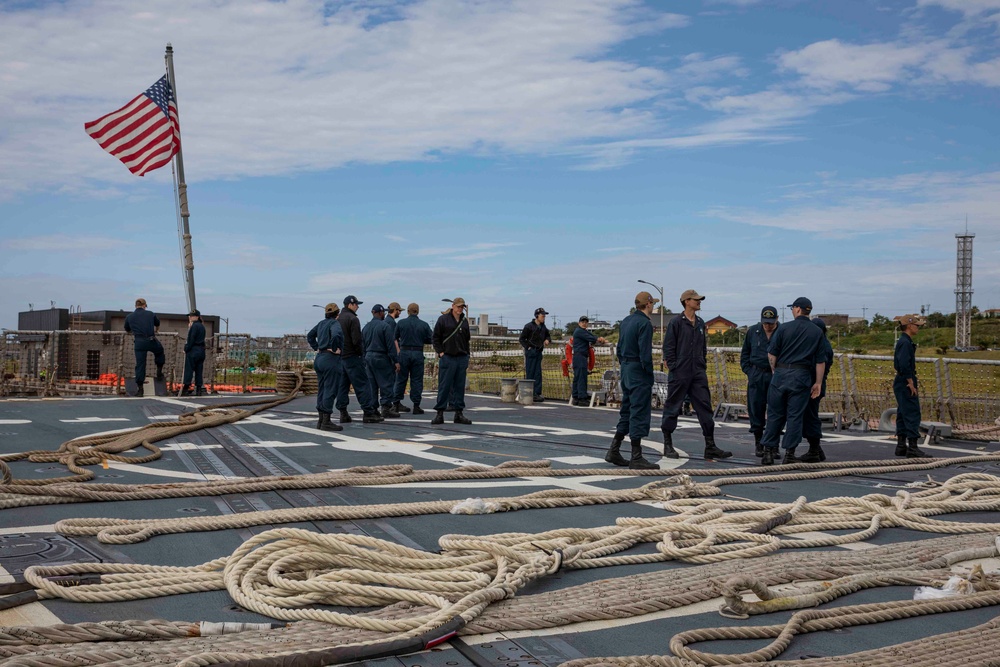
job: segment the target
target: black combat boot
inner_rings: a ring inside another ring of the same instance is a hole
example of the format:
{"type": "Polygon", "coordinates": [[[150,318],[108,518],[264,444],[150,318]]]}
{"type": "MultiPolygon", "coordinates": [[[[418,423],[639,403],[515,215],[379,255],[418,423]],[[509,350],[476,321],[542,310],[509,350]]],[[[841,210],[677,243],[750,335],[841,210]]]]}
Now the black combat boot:
{"type": "Polygon", "coordinates": [[[404,405],[400,401],[396,401],[393,405],[394,410],[398,413],[407,413],[412,412],[410,408],[404,405]]]}
{"type": "Polygon", "coordinates": [[[826,457],[820,445],[820,438],[811,437],[807,438],[809,445],[809,450],[799,460],[807,463],[822,462],[826,460],[826,457]]]}
{"type": "Polygon", "coordinates": [[[755,442],[755,456],[759,458],[763,456],[764,450],[763,446],[761,444],[762,432],[754,432],[753,434],[755,442]]]}
{"type": "Polygon", "coordinates": [[[714,436],[705,436],[705,442],[704,459],[722,459],[732,457],[732,452],[723,450],[717,447],[714,440],[714,436]]]}
{"type": "Polygon", "coordinates": [[[195,396],[198,397],[205,395],[205,390],[203,386],[197,386],[195,390],[195,396]]]}
{"type": "Polygon", "coordinates": [[[322,430],[323,424],[325,423],[324,416],[325,418],[325,413],[321,411],[318,411],[318,418],[316,428],[322,430]]]}
{"type": "Polygon", "coordinates": [[[340,423],[350,423],[353,421],[352,418],[346,409],[340,409],[340,423]]]}
{"type": "Polygon", "coordinates": [[[160,381],[165,379],[165,377],[163,373],[163,368],[162,366],[158,366],[156,370],[156,374],[155,379],[156,380],[160,381]]]}
{"type": "Polygon", "coordinates": [[[795,456],[795,447],[790,449],[786,449],[782,460],[782,464],[789,464],[796,463],[802,460],[795,456]]]}
{"type": "Polygon", "coordinates": [[[464,416],[462,409],[457,409],[454,418],[453,422],[456,424],[467,425],[471,425],[472,421],[464,416]]]}
{"type": "Polygon", "coordinates": [[[379,423],[384,421],[377,409],[373,411],[369,410],[365,410],[363,416],[363,423],[379,423]]]}
{"type": "Polygon", "coordinates": [[[425,413],[426,412],[422,409],[421,409],[418,403],[414,403],[412,411],[413,416],[414,415],[421,415],[425,413]]]}
{"type": "Polygon", "coordinates": [[[343,427],[332,422],[330,413],[321,412],[319,423],[317,427],[319,430],[328,431],[342,431],[343,427]]]}
{"type": "Polygon", "coordinates": [[[764,447],[762,456],[761,465],[764,466],[769,466],[774,464],[775,455],[777,452],[777,448],[768,447],[764,447]]]}
{"type": "Polygon", "coordinates": [[[897,442],[895,450],[895,455],[902,457],[907,455],[907,447],[906,436],[902,434],[897,434],[897,442]]]}
{"type": "Polygon", "coordinates": [[[622,457],[620,453],[620,448],[624,438],[625,434],[616,433],[612,441],[609,449],[605,457],[605,461],[612,464],[625,467],[629,465],[629,462],[622,457]]]}
{"type": "Polygon", "coordinates": [[[144,395],[144,390],[143,386],[139,386],[135,394],[135,397],[143,397],[144,395]]]}
{"type": "Polygon", "coordinates": [[[399,412],[396,411],[390,403],[386,405],[382,406],[382,410],[381,414],[383,418],[399,418],[400,416],[399,412]]]}
{"type": "Polygon", "coordinates": [[[536,403],[541,403],[545,401],[544,396],[540,395],[537,395],[533,396],[533,402],[536,403]]]}
{"type": "Polygon", "coordinates": [[[641,444],[641,438],[633,438],[631,441],[631,457],[629,463],[629,469],[647,470],[659,469],[658,465],[646,460],[643,456],[641,444]]]}
{"type": "Polygon", "coordinates": [[[192,392],[190,386],[185,385],[182,389],[179,396],[184,397],[191,396],[192,392]]]}
{"type": "Polygon", "coordinates": [[[932,455],[920,450],[917,445],[918,438],[908,438],[907,441],[906,458],[932,458],[932,455]]]}
{"type": "Polygon", "coordinates": [[[663,454],[665,458],[678,459],[679,455],[674,448],[672,442],[672,432],[662,431],[664,438],[664,449],[663,454]]]}
{"type": "Polygon", "coordinates": [[[440,425],[444,423],[444,410],[436,410],[436,416],[432,419],[431,424],[434,425],[440,425]]]}

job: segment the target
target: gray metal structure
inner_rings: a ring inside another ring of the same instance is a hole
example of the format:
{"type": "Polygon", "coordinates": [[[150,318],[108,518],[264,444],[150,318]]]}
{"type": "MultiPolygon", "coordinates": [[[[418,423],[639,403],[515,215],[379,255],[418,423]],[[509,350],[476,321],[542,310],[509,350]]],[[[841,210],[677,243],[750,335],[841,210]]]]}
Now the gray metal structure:
{"type": "Polygon", "coordinates": [[[956,332],[955,345],[956,349],[965,349],[971,347],[971,334],[972,280],[973,242],[975,234],[971,234],[967,231],[963,234],[956,234],[957,244],[956,294],[956,332]]]}
{"type": "MultiPolygon", "coordinates": [[[[190,217],[182,153],[182,147],[179,145],[173,161],[173,170],[175,184],[179,239],[181,248],[182,270],[188,307],[189,312],[197,308],[195,291],[193,255],[189,222],[190,217]]],[[[168,43],[166,47],[165,57],[168,79],[174,99],[176,112],[179,120],[179,105],[173,63],[173,47],[168,43]]]]}

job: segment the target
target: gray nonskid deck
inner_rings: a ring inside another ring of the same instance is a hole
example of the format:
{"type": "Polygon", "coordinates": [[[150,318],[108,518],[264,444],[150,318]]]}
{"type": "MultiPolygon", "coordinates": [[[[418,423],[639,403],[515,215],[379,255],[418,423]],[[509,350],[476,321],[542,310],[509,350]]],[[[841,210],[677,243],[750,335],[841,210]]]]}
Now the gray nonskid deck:
{"type": "MultiPolygon", "coordinates": [[[[494,397],[473,396],[466,414],[475,422],[469,428],[449,423],[432,428],[429,414],[364,426],[357,420],[336,434],[316,431],[313,397],[302,397],[242,422],[161,442],[163,458],[140,467],[115,464],[96,470],[99,482],[146,483],[224,477],[295,475],[363,465],[410,464],[419,469],[550,459],[556,468],[609,468],[602,459],[618,416],[614,410],[577,408],[549,402],[532,408],[501,403],[494,397]]],[[[32,564],[97,560],[191,566],[232,552],[242,541],[268,527],[160,536],[134,545],[105,545],[93,538],[55,536],[51,527],[58,519],[77,517],[148,518],[221,515],[279,508],[407,502],[520,495],[548,488],[588,490],[637,488],[652,478],[562,477],[489,480],[262,492],[209,497],[28,507],[5,511],[0,545],[0,565],[14,573],[32,564]]],[[[667,642],[674,633],[689,628],[746,623],[781,623],[790,613],[734,622],[708,610],[694,614],[664,614],[539,632],[465,638],[458,647],[447,646],[415,656],[374,661],[368,664],[443,665],[491,664],[552,665],[578,657],[602,655],[668,654],[667,642]]],[[[87,399],[0,401],[0,452],[54,449],[66,439],[170,419],[190,407],[233,400],[215,397],[202,399],[87,399]]],[[[620,516],[662,516],[662,509],[633,503],[468,516],[444,514],[388,519],[293,523],[314,531],[358,533],[436,552],[439,536],[450,533],[538,532],[559,527],[612,525],[620,516]]],[[[109,604],[80,604],[56,600],[40,603],[62,622],[141,618],[223,621],[268,620],[238,608],[224,591],[109,604]]],[[[782,659],[849,653],[975,625],[995,616],[995,609],[976,610],[798,637],[782,659]]],[[[926,472],[900,471],[874,477],[850,476],[811,481],[726,485],[722,492],[735,497],[774,502],[894,492],[928,476],[926,472]]],[[[689,458],[663,462],[678,469],[756,466],[746,422],[718,424],[717,443],[736,455],[723,463],[701,460],[702,443],[697,423],[683,418],[674,443],[689,458]]],[[[828,434],[824,444],[829,461],[891,458],[894,440],[877,434],[828,434]]],[[[532,586],[527,594],[562,588],[610,577],[682,567],[681,562],[560,572],[532,586]]],[[[1000,452],[998,443],[945,442],[928,448],[937,457],[1000,452]]],[[[835,604],[910,598],[913,590],[901,587],[869,590],[838,600],[835,604]]],[[[15,478],[40,478],[63,475],[62,465],[13,462],[15,478]]],[[[962,472],[999,473],[1000,464],[986,461],[931,471],[938,481],[962,472]]],[[[876,545],[926,538],[929,534],[886,528],[868,542],[876,545]]],[[[764,642],[720,642],[704,648],[723,652],[753,650],[764,642]]],[[[647,441],[647,456],[656,460],[662,443],[657,436],[647,441]]],[[[964,521],[997,522],[997,517],[984,513],[958,517],[964,521]]]]}

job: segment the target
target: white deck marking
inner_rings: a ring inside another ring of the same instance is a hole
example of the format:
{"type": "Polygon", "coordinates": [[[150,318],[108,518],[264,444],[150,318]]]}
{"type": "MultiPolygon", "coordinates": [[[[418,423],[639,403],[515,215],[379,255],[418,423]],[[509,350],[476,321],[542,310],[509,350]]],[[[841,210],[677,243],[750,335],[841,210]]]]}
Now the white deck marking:
{"type": "MultiPolygon", "coordinates": [[[[367,439],[346,435],[342,432],[337,432],[328,436],[323,436],[333,448],[354,452],[397,453],[457,466],[471,465],[475,462],[442,455],[431,452],[432,445],[415,442],[407,442],[389,439],[367,439]]],[[[306,433],[314,437],[318,434],[316,429],[282,421],[263,418],[258,415],[247,418],[243,423],[259,423],[306,433]]]]}
{"type": "MultiPolygon", "coordinates": [[[[0,626],[48,626],[60,624],[61,620],[40,602],[34,602],[28,604],[0,611],[0,626]]],[[[15,579],[4,569],[0,566],[0,583],[10,583],[15,579]]]]}
{"type": "Polygon", "coordinates": [[[153,476],[202,481],[211,480],[254,479],[235,476],[229,477],[218,475],[205,475],[198,473],[158,469],[153,469],[146,466],[110,461],[109,466],[111,469],[153,476]]]}
{"type": "Polygon", "coordinates": [[[554,406],[529,405],[524,405],[526,406],[521,406],[525,409],[542,410],[552,410],[557,408],[554,406]]]}
{"type": "Polygon", "coordinates": [[[588,465],[597,464],[604,465],[605,462],[603,458],[580,455],[581,456],[554,457],[550,457],[549,460],[572,465],[588,465]]]}
{"type": "Polygon", "coordinates": [[[49,524],[47,525],[21,526],[19,527],[6,527],[0,528],[0,535],[40,533],[50,533],[55,532],[55,528],[54,524],[49,524]]]}
{"type": "Polygon", "coordinates": [[[179,419],[179,415],[173,414],[175,415],[156,415],[148,417],[149,420],[154,421],[176,421],[179,419]]]}
{"type": "Polygon", "coordinates": [[[200,408],[205,406],[199,403],[181,400],[177,398],[165,397],[152,397],[143,397],[169,404],[183,407],[200,408]]]}
{"type": "Polygon", "coordinates": [[[466,411],[512,411],[516,408],[510,407],[487,407],[478,407],[466,408],[466,411]]]}
{"type": "Polygon", "coordinates": [[[245,446],[256,448],[287,448],[312,447],[321,446],[321,443],[313,442],[293,442],[271,441],[259,441],[246,443],[245,446]]]}
{"type": "Polygon", "coordinates": [[[501,437],[540,437],[546,434],[541,433],[525,432],[527,433],[500,431],[488,431],[483,433],[486,435],[501,437]]]}
{"type": "Polygon", "coordinates": [[[207,449],[213,449],[222,448],[222,445],[218,444],[205,444],[205,445],[187,442],[175,443],[164,445],[157,445],[161,451],[189,451],[207,449]]]}
{"type": "Polygon", "coordinates": [[[109,422],[127,422],[131,419],[120,417],[77,417],[79,418],[67,419],[61,419],[60,422],[67,423],[86,423],[109,422]]]}
{"type": "Polygon", "coordinates": [[[15,419],[0,419],[0,425],[16,425],[27,424],[31,423],[31,420],[15,419]]]}
{"type": "Polygon", "coordinates": [[[408,441],[415,442],[429,442],[446,441],[472,439],[474,437],[470,435],[457,434],[453,435],[430,433],[425,433],[406,438],[408,441]]]}

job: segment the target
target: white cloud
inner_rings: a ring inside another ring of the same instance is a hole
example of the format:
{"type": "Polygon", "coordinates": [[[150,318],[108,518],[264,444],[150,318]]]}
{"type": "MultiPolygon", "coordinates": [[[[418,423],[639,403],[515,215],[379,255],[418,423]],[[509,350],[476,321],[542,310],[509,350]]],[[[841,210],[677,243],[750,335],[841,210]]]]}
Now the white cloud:
{"type": "MultiPolygon", "coordinates": [[[[666,72],[608,55],[622,40],[687,24],[687,17],[648,9],[635,0],[578,0],[571,3],[426,0],[388,7],[359,0],[333,4],[310,0],[276,3],[259,0],[151,0],[138,14],[129,0],[96,3],[73,0],[0,10],[0,124],[6,132],[0,144],[0,182],[5,193],[58,186],[81,190],[90,179],[135,185],[135,178],[84,134],[82,124],[121,106],[160,77],[162,44],[173,42],[188,181],[320,170],[354,162],[420,160],[455,151],[533,153],[595,138],[620,137],[648,130],[656,118],[642,106],[663,93],[670,82],[666,72]]],[[[148,178],[168,181],[169,169],[148,178]]]]}
{"type": "Polygon", "coordinates": [[[118,238],[91,236],[74,236],[57,234],[52,235],[18,238],[12,238],[0,241],[0,247],[10,250],[25,252],[68,252],[86,254],[113,252],[132,245],[130,241],[118,238]]]}
{"type": "Polygon", "coordinates": [[[847,44],[837,39],[832,39],[811,44],[800,50],[783,54],[779,58],[779,67],[798,73],[807,85],[828,89],[845,85],[860,91],[877,92],[886,90],[901,79],[911,75],[913,69],[925,63],[929,56],[927,45],[909,46],[890,43],[876,43],[864,45],[847,44]]]}
{"type": "Polygon", "coordinates": [[[917,7],[923,7],[934,6],[961,13],[966,16],[974,16],[993,11],[1000,11],[1000,0],[918,0],[917,7]]]}
{"type": "MultiPolygon", "coordinates": [[[[833,237],[852,236],[897,230],[919,230],[958,231],[966,214],[979,230],[1000,231],[1000,171],[975,174],[947,173],[929,173],[907,174],[890,178],[847,181],[839,183],[824,182],[827,190],[807,203],[779,210],[715,208],[705,212],[709,217],[766,227],[818,233],[833,237]]],[[[807,194],[812,188],[807,183],[802,189],[807,194]]]]}

